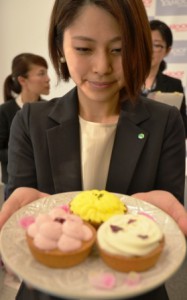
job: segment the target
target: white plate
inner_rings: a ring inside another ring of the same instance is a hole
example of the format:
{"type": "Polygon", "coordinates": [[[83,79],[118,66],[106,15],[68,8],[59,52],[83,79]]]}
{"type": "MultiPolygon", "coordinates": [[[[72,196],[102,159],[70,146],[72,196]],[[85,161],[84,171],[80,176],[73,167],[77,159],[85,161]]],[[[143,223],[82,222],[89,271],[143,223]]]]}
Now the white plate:
{"type": "Polygon", "coordinates": [[[6,265],[23,281],[37,289],[59,297],[90,299],[123,299],[142,294],[157,287],[163,283],[176,272],[184,260],[186,252],[186,242],[184,236],[173,219],[156,207],[147,203],[128,196],[117,194],[128,207],[128,211],[135,212],[143,211],[153,216],[161,226],[165,235],[165,245],[164,250],[159,259],[155,267],[145,272],[141,273],[141,278],[140,283],[132,287],[123,283],[128,274],[118,272],[114,271],[106,266],[97,255],[92,255],[83,263],[75,267],[66,270],[60,269],[51,269],[40,264],[32,256],[26,242],[24,230],[18,226],[20,218],[27,215],[36,215],[40,212],[46,212],[58,205],[67,203],[79,192],[72,192],[70,193],[63,193],[40,199],[22,208],[11,216],[3,227],[0,237],[0,247],[3,260],[6,265]],[[113,273],[117,279],[117,286],[111,290],[102,290],[92,287],[88,279],[91,272],[103,272],[113,273]]]}

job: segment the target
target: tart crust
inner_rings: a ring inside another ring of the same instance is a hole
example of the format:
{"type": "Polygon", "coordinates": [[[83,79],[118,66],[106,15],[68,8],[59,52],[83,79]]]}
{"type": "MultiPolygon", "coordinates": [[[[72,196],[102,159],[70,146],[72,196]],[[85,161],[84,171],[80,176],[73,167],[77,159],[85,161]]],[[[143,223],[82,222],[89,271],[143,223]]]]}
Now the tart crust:
{"type": "Polygon", "coordinates": [[[140,257],[141,256],[125,257],[126,256],[112,254],[102,249],[101,248],[97,241],[97,247],[100,255],[103,261],[111,268],[120,272],[129,272],[133,271],[138,272],[142,272],[147,270],[151,268],[157,263],[158,259],[162,252],[164,247],[165,242],[163,238],[155,249],[148,254],[140,257]]]}
{"type": "Polygon", "coordinates": [[[81,248],[70,252],[63,252],[57,249],[46,251],[48,250],[42,250],[36,247],[33,242],[33,238],[31,237],[26,233],[26,237],[27,243],[32,254],[37,261],[46,266],[53,268],[67,268],[72,267],[79,264],[85,260],[87,258],[91,251],[96,239],[96,231],[94,227],[88,223],[85,223],[91,230],[93,234],[92,238],[88,241],[83,241],[82,244],[81,248]]]}

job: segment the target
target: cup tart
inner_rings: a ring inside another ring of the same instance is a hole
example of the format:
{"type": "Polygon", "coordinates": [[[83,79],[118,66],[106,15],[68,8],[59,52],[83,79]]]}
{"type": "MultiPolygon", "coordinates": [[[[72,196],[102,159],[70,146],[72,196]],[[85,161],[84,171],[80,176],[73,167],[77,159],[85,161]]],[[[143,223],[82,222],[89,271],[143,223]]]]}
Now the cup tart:
{"type": "Polygon", "coordinates": [[[96,238],[96,231],[94,227],[88,223],[85,222],[79,217],[69,213],[67,213],[61,208],[56,208],[47,214],[42,214],[37,216],[33,222],[27,227],[26,232],[26,239],[30,250],[35,259],[42,264],[52,268],[67,268],[72,267],[84,261],[90,253],[95,242],[96,238]]]}
{"type": "Polygon", "coordinates": [[[126,213],[128,214],[114,216],[100,226],[97,232],[97,246],[101,257],[106,264],[113,269],[122,272],[129,272],[133,271],[138,272],[143,272],[153,267],[157,262],[164,248],[164,235],[160,227],[153,219],[141,214],[134,214],[126,213]]]}
{"type": "Polygon", "coordinates": [[[96,228],[98,228],[101,224],[107,220],[112,216],[118,214],[122,214],[127,212],[127,208],[125,204],[114,194],[105,190],[89,190],[78,193],[71,201],[70,204],[70,211],[74,214],[80,216],[83,220],[88,222],[96,228]]]}

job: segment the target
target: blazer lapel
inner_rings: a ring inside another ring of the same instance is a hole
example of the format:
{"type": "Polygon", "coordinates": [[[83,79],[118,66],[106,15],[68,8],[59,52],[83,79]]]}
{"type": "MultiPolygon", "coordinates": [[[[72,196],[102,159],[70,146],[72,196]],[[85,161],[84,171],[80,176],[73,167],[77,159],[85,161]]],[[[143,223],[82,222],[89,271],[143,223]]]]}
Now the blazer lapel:
{"type": "Polygon", "coordinates": [[[51,166],[53,177],[55,189],[55,193],[61,192],[82,190],[81,175],[80,143],[79,131],[78,108],[76,90],[74,89],[60,100],[58,104],[54,108],[49,117],[54,123],[53,127],[47,130],[47,136],[51,166]]]}
{"type": "Polygon", "coordinates": [[[122,111],[117,128],[111,160],[110,165],[109,172],[106,189],[118,193],[127,193],[130,184],[138,162],[145,144],[148,137],[148,132],[141,128],[140,124],[149,117],[149,114],[145,108],[138,104],[134,110],[128,111],[128,105],[125,104],[125,110],[122,111]]]}
{"type": "MultiPolygon", "coordinates": [[[[54,183],[56,193],[61,192],[82,190],[81,162],[80,143],[80,134],[78,114],[78,101],[76,89],[74,89],[56,103],[49,117],[50,121],[52,124],[47,131],[47,139],[48,143],[50,160],[54,183]]],[[[117,128],[116,133],[109,170],[106,188],[107,190],[119,193],[127,193],[127,192],[138,162],[149,134],[141,126],[141,125],[145,119],[149,118],[149,114],[141,101],[133,109],[127,100],[122,109],[117,128]],[[120,175],[124,173],[124,177],[120,175]]]]}

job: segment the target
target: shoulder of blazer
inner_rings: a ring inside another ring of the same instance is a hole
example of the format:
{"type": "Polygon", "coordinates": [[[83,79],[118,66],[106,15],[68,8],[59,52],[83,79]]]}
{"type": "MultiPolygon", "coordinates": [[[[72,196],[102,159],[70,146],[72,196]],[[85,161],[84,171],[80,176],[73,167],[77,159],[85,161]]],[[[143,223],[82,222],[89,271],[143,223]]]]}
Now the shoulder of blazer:
{"type": "Polygon", "coordinates": [[[12,122],[13,119],[16,114],[20,109],[20,108],[17,104],[15,100],[11,99],[13,100],[10,100],[0,105],[0,116],[4,118],[10,122],[8,123],[12,122]]]}
{"type": "Polygon", "coordinates": [[[183,92],[183,90],[182,81],[180,79],[172,77],[162,73],[158,73],[157,78],[156,86],[155,90],[160,90],[162,92],[179,92],[183,92]]]}
{"type": "Polygon", "coordinates": [[[176,110],[178,115],[178,111],[177,108],[171,106],[166,104],[161,103],[143,96],[139,96],[137,100],[137,102],[134,106],[129,100],[123,102],[122,105],[122,117],[129,119],[132,123],[138,124],[144,121],[148,120],[152,118],[160,120],[158,119],[162,118],[166,118],[167,119],[171,111],[176,110]]]}
{"type": "Polygon", "coordinates": [[[0,105],[0,110],[3,111],[14,110],[18,110],[20,109],[15,100],[16,99],[12,99],[8,101],[7,101],[4,103],[0,105]]]}
{"type": "Polygon", "coordinates": [[[41,120],[45,120],[49,119],[54,121],[57,123],[59,123],[67,121],[73,117],[78,116],[78,103],[77,90],[78,89],[74,88],[65,95],[61,97],[51,99],[51,100],[46,101],[42,101],[34,103],[29,103],[25,104],[23,108],[21,113],[25,119],[31,118],[35,119],[40,118],[41,120]]]}

